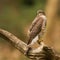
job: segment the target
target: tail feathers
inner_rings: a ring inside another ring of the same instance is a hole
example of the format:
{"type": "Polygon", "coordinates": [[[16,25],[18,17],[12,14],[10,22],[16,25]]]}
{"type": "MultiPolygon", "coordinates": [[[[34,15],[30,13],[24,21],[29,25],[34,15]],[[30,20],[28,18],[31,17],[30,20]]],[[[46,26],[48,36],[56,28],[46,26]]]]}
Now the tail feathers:
{"type": "Polygon", "coordinates": [[[29,45],[30,44],[32,40],[30,39],[29,39],[27,44],[29,45]]]}

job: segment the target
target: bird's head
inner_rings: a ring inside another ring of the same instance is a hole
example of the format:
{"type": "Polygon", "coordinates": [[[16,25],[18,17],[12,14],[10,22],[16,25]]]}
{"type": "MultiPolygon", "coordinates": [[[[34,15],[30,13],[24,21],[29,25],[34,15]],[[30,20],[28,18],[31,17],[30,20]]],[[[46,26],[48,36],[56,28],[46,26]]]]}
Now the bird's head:
{"type": "Polygon", "coordinates": [[[45,15],[45,12],[42,10],[38,10],[37,12],[37,16],[38,14],[42,14],[45,15]]]}

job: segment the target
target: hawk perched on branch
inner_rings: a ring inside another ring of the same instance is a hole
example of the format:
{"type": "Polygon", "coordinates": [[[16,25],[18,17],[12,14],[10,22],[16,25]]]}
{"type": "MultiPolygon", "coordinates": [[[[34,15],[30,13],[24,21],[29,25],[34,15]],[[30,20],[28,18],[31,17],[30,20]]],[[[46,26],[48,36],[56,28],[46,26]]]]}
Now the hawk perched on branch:
{"type": "Polygon", "coordinates": [[[34,42],[37,42],[35,41],[39,39],[39,37],[40,37],[44,34],[46,26],[46,19],[45,12],[41,11],[43,10],[38,10],[37,12],[37,16],[36,17],[32,23],[28,32],[29,34],[28,46],[30,43],[31,45],[31,41],[33,45],[34,42]],[[37,39],[34,39],[35,38],[37,39]]]}

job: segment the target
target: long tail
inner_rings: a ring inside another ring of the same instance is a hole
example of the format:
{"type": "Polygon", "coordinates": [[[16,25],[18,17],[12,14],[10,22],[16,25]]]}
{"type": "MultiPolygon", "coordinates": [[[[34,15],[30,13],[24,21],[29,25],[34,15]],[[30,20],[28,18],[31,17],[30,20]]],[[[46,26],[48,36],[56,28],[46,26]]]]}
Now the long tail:
{"type": "Polygon", "coordinates": [[[27,45],[29,45],[32,41],[31,37],[30,39],[29,37],[27,45]]]}

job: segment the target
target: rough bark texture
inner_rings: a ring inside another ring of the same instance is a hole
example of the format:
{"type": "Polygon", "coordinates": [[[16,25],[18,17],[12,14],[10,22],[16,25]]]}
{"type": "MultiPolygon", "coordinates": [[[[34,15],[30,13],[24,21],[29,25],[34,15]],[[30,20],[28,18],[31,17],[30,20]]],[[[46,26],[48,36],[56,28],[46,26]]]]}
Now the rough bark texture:
{"type": "Polygon", "coordinates": [[[27,48],[27,44],[22,41],[15,36],[11,33],[5,30],[1,29],[0,30],[0,37],[1,37],[8,41],[9,42],[11,42],[9,43],[15,46],[15,47],[23,53],[25,52],[27,48]]]}

